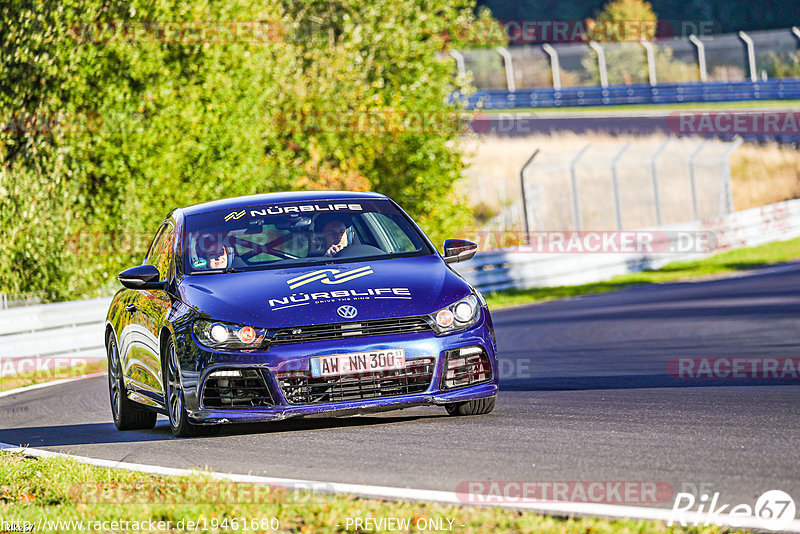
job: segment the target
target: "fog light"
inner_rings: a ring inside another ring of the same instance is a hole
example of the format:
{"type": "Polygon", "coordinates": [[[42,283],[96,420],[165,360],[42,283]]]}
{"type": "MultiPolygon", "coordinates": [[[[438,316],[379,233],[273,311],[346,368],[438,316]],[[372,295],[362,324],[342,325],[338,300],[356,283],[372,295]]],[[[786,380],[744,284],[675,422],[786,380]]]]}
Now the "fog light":
{"type": "Polygon", "coordinates": [[[241,371],[237,370],[222,370],[213,372],[213,377],[238,377],[242,376],[241,371]]]}
{"type": "Polygon", "coordinates": [[[439,327],[443,328],[447,328],[451,326],[454,321],[454,317],[452,312],[448,309],[443,309],[438,312],[436,316],[436,322],[439,327]]]}

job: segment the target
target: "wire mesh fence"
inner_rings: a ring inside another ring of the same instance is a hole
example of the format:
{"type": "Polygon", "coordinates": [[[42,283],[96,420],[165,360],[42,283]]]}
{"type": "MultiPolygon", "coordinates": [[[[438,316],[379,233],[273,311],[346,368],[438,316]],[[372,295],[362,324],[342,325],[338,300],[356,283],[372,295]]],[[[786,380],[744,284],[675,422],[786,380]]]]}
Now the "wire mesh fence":
{"type": "Polygon", "coordinates": [[[739,139],[729,142],[680,139],[633,141],[614,144],[585,144],[559,149],[537,149],[520,171],[516,182],[502,179],[491,180],[484,175],[475,176],[470,185],[470,193],[487,205],[498,206],[498,214],[485,225],[485,229],[532,231],[573,230],[627,230],[700,220],[724,215],[733,212],[729,161],[731,154],[742,143],[739,139]]]}
{"type": "Polygon", "coordinates": [[[543,87],[565,87],[602,85],[622,85],[693,82],[697,81],[728,82],[800,76],[800,57],[797,50],[800,45],[800,29],[791,29],[731,34],[721,34],[654,40],[652,44],[653,52],[648,56],[647,43],[633,42],[581,42],[517,47],[476,49],[462,51],[466,71],[472,72],[474,86],[479,89],[531,89],[543,87]],[[502,59],[504,54],[510,55],[510,61],[502,59]],[[508,78],[512,80],[513,87],[509,87],[508,78]]]}

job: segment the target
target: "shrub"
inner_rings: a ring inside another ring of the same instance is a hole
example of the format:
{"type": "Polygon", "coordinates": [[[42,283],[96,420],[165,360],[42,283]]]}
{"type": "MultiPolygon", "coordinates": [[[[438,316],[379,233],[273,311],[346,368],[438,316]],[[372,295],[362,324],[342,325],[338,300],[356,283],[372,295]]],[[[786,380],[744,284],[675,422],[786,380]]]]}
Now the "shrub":
{"type": "Polygon", "coordinates": [[[388,0],[377,5],[346,0],[218,3],[207,0],[145,2],[113,0],[10,0],[0,5],[5,35],[0,67],[2,117],[13,125],[0,132],[0,224],[8,237],[0,247],[0,253],[15,260],[1,267],[0,292],[20,293],[44,290],[49,300],[84,297],[116,287],[115,275],[121,269],[141,261],[151,235],[170,208],[235,195],[295,189],[369,189],[394,196],[436,241],[456,231],[469,216],[462,200],[452,192],[462,168],[456,129],[446,127],[414,132],[403,126],[377,133],[292,131],[278,118],[287,112],[377,113],[455,110],[446,100],[455,87],[452,60],[444,54],[448,25],[469,24],[473,17],[469,2],[424,2],[420,0],[388,0]],[[14,127],[13,117],[36,117],[40,127],[14,127]],[[229,31],[247,21],[251,32],[241,38],[229,31]],[[175,34],[156,34],[165,24],[151,21],[168,21],[175,34]],[[214,42],[190,33],[200,27],[214,42]]]}

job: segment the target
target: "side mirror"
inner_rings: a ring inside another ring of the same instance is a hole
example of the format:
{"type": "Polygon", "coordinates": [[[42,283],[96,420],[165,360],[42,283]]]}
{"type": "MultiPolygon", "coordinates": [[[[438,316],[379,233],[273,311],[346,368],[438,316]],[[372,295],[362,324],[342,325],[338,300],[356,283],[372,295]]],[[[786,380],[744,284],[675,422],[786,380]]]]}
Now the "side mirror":
{"type": "Polygon", "coordinates": [[[126,270],[120,273],[118,277],[123,286],[130,289],[144,290],[151,289],[164,290],[166,287],[166,281],[159,281],[160,275],[158,270],[155,266],[149,265],[141,265],[126,270]]]}
{"type": "Polygon", "coordinates": [[[454,263],[466,261],[472,258],[477,251],[478,245],[470,241],[459,239],[447,239],[444,243],[444,261],[447,263],[454,263]]]}

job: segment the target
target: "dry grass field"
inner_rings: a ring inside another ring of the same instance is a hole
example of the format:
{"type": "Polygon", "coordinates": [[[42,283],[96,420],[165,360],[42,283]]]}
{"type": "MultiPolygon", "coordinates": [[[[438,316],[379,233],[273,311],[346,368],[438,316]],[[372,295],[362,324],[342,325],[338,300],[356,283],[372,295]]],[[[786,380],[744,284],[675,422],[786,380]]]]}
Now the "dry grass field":
{"type": "MultiPolygon", "coordinates": [[[[599,206],[608,202],[604,195],[592,194],[594,186],[608,184],[612,158],[626,142],[632,145],[620,160],[619,177],[622,195],[628,195],[628,207],[636,204],[638,195],[640,207],[625,210],[634,216],[626,221],[626,226],[635,225],[637,209],[644,214],[652,212],[652,195],[647,195],[650,176],[650,158],[667,138],[659,135],[636,137],[632,136],[586,135],[560,133],[519,138],[487,136],[464,139],[464,145],[468,167],[464,186],[470,199],[475,199],[476,212],[483,215],[497,213],[503,205],[508,205],[520,197],[519,170],[536,148],[541,150],[526,176],[529,183],[542,184],[546,187],[563,188],[568,195],[569,180],[568,163],[586,143],[592,146],[581,159],[580,165],[584,194],[589,196],[583,204],[596,202],[599,206]]],[[[730,158],[734,209],[740,210],[800,197],[800,150],[776,145],[746,144],[737,149],[730,158]]],[[[686,220],[688,160],[700,141],[693,139],[673,139],[659,158],[659,175],[662,185],[662,206],[666,223],[686,220]]],[[[721,143],[710,142],[697,159],[696,181],[705,186],[697,195],[705,207],[704,212],[715,211],[719,193],[718,184],[724,147],[721,143]]]]}

